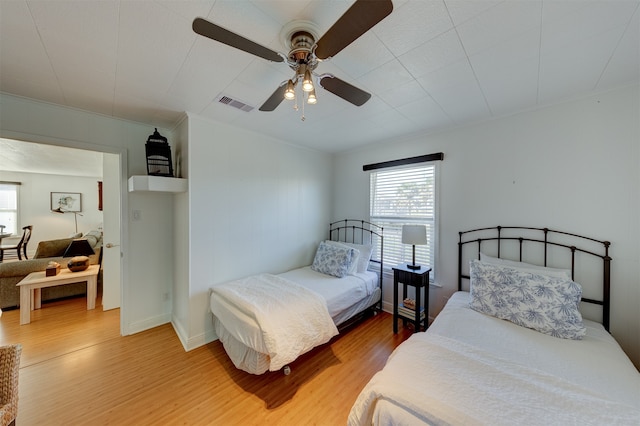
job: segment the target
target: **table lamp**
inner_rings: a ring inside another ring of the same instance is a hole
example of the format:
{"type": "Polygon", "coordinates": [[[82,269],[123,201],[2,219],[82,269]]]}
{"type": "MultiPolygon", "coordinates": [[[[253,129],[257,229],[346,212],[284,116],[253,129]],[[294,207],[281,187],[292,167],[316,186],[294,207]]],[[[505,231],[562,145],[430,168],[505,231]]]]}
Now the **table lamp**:
{"type": "Polygon", "coordinates": [[[407,268],[414,270],[422,269],[420,265],[416,265],[415,258],[415,245],[427,245],[426,225],[402,225],[402,244],[411,244],[413,247],[413,251],[412,264],[407,264],[407,268]]]}
{"type": "Polygon", "coordinates": [[[89,266],[89,255],[96,254],[86,239],[74,239],[64,252],[63,257],[72,257],[68,263],[68,269],[73,272],[85,271],[89,266]]]}

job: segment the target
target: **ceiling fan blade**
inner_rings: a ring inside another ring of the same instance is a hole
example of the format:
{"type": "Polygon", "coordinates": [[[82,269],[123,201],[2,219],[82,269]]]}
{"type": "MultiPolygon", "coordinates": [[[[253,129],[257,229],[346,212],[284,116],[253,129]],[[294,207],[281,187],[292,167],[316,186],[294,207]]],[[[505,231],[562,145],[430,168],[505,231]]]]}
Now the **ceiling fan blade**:
{"type": "Polygon", "coordinates": [[[263,104],[259,109],[259,111],[264,111],[268,112],[273,111],[277,108],[284,98],[284,93],[286,89],[287,85],[287,79],[280,84],[280,85],[273,93],[263,104]]]}
{"type": "Polygon", "coordinates": [[[325,59],[334,56],[343,49],[365,33],[392,12],[393,5],[391,0],[357,0],[334,24],[318,41],[315,53],[319,59],[325,59]]]}
{"type": "Polygon", "coordinates": [[[262,58],[275,62],[283,62],[284,58],[276,52],[230,31],[224,28],[210,22],[202,18],[196,18],[193,22],[192,27],[194,32],[198,34],[262,58]]]}
{"type": "Polygon", "coordinates": [[[323,88],[349,102],[357,106],[361,106],[371,98],[371,94],[360,89],[332,75],[325,74],[325,76],[320,79],[320,84],[323,88]]]}

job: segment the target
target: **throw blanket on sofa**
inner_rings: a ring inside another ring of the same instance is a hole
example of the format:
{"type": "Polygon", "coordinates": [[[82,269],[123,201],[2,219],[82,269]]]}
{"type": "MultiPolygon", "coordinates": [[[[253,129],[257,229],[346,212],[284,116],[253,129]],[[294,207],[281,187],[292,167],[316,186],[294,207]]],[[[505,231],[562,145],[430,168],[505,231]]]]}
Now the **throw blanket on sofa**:
{"type": "Polygon", "coordinates": [[[326,301],[318,294],[289,280],[270,274],[262,274],[214,286],[212,290],[213,295],[254,319],[260,328],[266,349],[270,358],[270,371],[276,371],[293,361],[300,355],[326,342],[339,333],[327,310],[326,301]]]}

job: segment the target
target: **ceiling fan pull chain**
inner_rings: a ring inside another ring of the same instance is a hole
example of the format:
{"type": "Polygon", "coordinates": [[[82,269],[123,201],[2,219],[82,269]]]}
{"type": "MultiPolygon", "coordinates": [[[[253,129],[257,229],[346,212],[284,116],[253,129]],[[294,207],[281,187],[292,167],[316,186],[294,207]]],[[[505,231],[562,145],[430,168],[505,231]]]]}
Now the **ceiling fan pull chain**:
{"type": "Polygon", "coordinates": [[[306,92],[302,91],[302,110],[301,121],[305,121],[305,101],[304,99],[305,93],[306,92]]]}

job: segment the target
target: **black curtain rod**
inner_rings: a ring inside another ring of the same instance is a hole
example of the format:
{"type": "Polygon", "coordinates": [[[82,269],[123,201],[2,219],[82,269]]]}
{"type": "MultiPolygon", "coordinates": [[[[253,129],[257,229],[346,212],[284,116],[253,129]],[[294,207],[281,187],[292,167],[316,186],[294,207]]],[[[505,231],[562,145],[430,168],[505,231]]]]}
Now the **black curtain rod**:
{"type": "Polygon", "coordinates": [[[377,163],[369,164],[363,166],[363,171],[367,171],[372,170],[392,167],[425,162],[435,161],[439,161],[443,160],[444,154],[441,152],[437,153],[413,157],[389,161],[377,163]]]}

